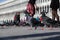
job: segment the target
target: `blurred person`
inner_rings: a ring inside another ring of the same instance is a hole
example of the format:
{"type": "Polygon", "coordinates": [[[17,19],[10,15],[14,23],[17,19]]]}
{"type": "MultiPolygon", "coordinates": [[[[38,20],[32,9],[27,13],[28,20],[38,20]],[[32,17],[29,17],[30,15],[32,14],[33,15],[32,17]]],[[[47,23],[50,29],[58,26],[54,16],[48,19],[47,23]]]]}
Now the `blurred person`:
{"type": "Polygon", "coordinates": [[[27,3],[27,8],[25,13],[26,15],[26,21],[28,21],[32,28],[32,24],[31,21],[33,20],[31,20],[33,17],[35,13],[35,7],[36,5],[35,4],[36,0],[29,0],[28,5],[27,3]]]}
{"type": "Polygon", "coordinates": [[[44,9],[41,13],[43,18],[44,17],[45,17],[48,12],[47,13],[44,9]]]}
{"type": "Polygon", "coordinates": [[[19,25],[20,21],[20,12],[16,12],[16,13],[14,17],[14,23],[15,25],[19,25]]]}
{"type": "Polygon", "coordinates": [[[59,0],[51,0],[50,8],[52,9],[52,19],[55,20],[55,17],[59,23],[59,17],[57,13],[57,9],[59,8],[59,0]]]}

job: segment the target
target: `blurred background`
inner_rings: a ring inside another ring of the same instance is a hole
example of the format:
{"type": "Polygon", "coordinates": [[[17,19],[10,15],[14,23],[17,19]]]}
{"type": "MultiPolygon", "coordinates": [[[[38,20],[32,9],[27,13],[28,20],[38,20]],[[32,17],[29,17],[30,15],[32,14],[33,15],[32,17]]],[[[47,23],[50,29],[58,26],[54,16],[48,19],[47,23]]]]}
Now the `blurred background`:
{"type": "MultiPolygon", "coordinates": [[[[26,6],[29,0],[0,0],[0,23],[4,22],[3,21],[7,22],[8,21],[13,21],[14,19],[14,15],[15,17],[16,12],[20,12],[20,20],[24,20],[25,18],[24,10],[25,11],[26,10],[26,6]]],[[[43,9],[47,11],[45,12],[48,12],[47,16],[51,18],[51,11],[50,6],[51,0],[37,0],[36,3],[36,4],[39,8],[39,12],[36,11],[36,13],[34,17],[36,18],[38,16],[39,18],[40,14],[40,13],[43,9]]],[[[58,11],[58,13],[60,16],[59,12],[59,8],[58,11]]]]}

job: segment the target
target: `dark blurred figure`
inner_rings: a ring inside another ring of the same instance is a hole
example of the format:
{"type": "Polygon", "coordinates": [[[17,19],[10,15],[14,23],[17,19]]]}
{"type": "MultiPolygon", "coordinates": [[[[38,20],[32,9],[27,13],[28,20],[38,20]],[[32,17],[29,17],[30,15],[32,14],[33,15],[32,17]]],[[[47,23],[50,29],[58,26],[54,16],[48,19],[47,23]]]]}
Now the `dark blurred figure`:
{"type": "Polygon", "coordinates": [[[57,19],[58,23],[59,21],[59,17],[57,13],[57,9],[59,8],[59,0],[51,0],[50,8],[52,8],[52,18],[54,21],[56,17],[57,19]]]}
{"type": "Polygon", "coordinates": [[[16,12],[15,16],[14,17],[14,24],[18,26],[20,23],[20,12],[16,12]]]}
{"type": "Polygon", "coordinates": [[[44,9],[41,13],[43,18],[44,17],[45,17],[48,12],[47,13],[44,9]]]}

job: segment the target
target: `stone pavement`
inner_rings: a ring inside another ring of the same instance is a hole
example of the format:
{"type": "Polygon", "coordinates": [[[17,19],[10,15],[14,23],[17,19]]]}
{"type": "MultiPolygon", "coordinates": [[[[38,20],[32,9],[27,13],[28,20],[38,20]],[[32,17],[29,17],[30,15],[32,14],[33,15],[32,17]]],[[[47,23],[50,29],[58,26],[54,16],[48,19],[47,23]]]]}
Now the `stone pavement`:
{"type": "Polygon", "coordinates": [[[4,28],[0,28],[0,40],[60,40],[60,28],[43,28],[43,31],[41,27],[39,27],[35,30],[33,26],[33,28],[29,27],[21,27],[23,26],[19,27],[12,27],[14,26],[11,27],[7,28],[9,27],[2,29],[4,28]]]}

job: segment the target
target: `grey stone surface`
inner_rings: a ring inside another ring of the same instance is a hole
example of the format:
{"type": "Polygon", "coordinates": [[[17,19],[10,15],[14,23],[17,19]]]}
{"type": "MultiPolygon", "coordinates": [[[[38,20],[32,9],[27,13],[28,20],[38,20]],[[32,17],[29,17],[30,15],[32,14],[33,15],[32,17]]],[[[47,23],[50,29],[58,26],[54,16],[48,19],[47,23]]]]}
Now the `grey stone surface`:
{"type": "Polygon", "coordinates": [[[60,40],[60,28],[45,28],[39,27],[35,30],[33,26],[33,28],[29,27],[24,27],[20,26],[22,27],[18,27],[14,26],[16,27],[12,26],[12,27],[2,29],[1,27],[0,30],[0,40],[51,40],[49,39],[53,40],[57,40],[55,39],[60,40]],[[42,29],[43,29],[43,30],[42,31],[42,29]]]}

